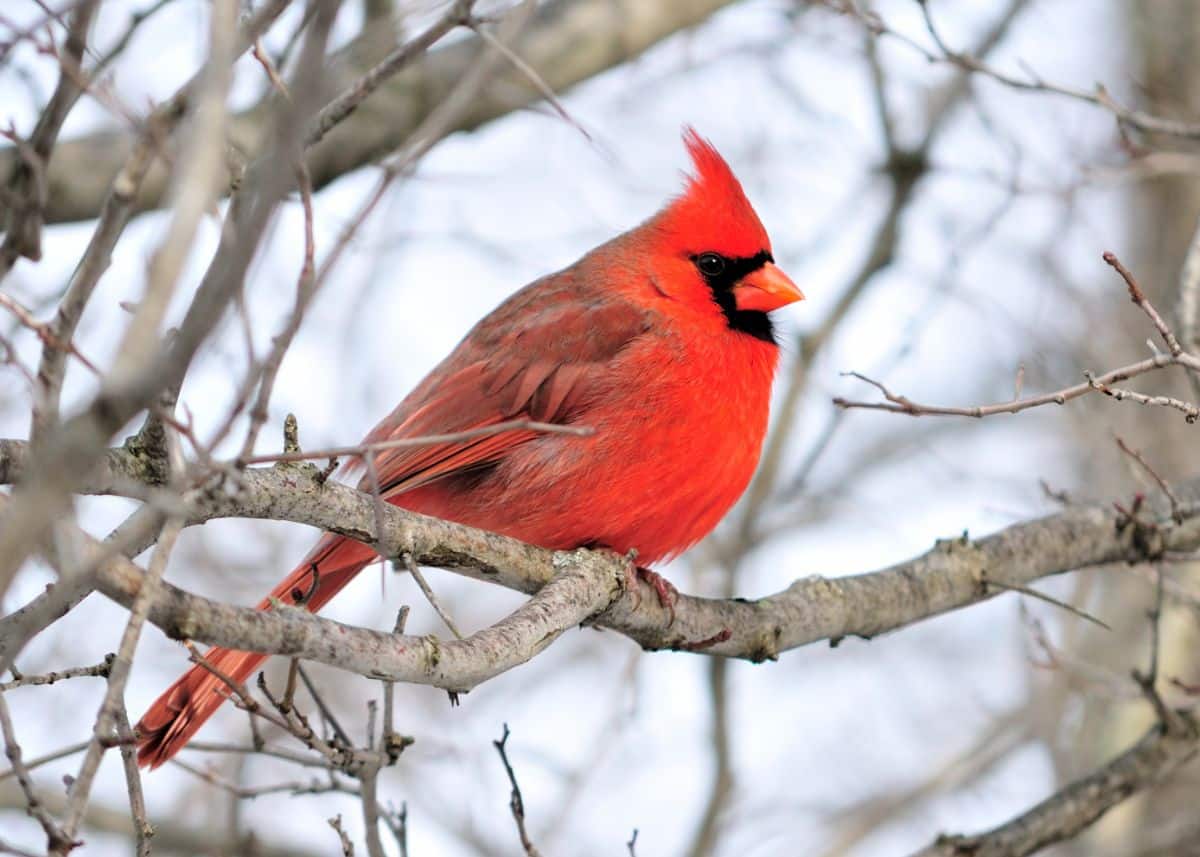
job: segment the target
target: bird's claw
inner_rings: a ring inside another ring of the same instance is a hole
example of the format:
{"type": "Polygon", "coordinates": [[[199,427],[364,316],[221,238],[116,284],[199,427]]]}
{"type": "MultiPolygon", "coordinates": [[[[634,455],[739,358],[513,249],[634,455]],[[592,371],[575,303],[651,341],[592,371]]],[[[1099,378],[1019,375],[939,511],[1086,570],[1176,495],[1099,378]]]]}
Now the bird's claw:
{"type": "Polygon", "coordinates": [[[647,568],[636,567],[636,577],[644,581],[653,588],[658,598],[659,604],[668,611],[669,617],[667,628],[674,624],[676,617],[675,605],[679,596],[678,590],[666,579],[657,573],[647,568]]]}

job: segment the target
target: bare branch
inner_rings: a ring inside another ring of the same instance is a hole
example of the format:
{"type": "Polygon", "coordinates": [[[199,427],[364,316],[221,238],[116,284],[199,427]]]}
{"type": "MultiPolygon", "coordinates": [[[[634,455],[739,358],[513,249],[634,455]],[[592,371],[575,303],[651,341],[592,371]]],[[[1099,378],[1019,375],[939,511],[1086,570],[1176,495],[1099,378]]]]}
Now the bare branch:
{"type": "Polygon", "coordinates": [[[456,639],[463,640],[463,636],[456,624],[436,595],[410,554],[403,554],[402,559],[403,565],[413,578],[432,607],[456,639]]]}
{"type": "MultiPolygon", "coordinates": [[[[532,628],[514,617],[521,643],[500,645],[489,628],[461,642],[439,643],[437,667],[429,665],[430,640],[404,637],[407,647],[398,653],[396,638],[325,621],[298,609],[264,613],[221,606],[167,586],[150,618],[171,635],[195,638],[226,646],[311,658],[364,674],[463,690],[522,661],[540,648],[531,645],[547,630],[560,631],[601,609],[625,582],[626,560],[603,552],[555,553],[463,526],[427,518],[383,503],[384,539],[374,542],[375,504],[369,495],[335,483],[321,483],[294,470],[252,469],[244,473],[240,494],[209,496],[194,507],[191,522],[229,516],[291,520],[361,539],[388,555],[411,553],[415,561],[522,591],[535,593],[558,574],[553,594],[542,589],[545,607],[537,609],[532,628]]],[[[1112,562],[1140,560],[1148,550],[1188,551],[1200,546],[1200,528],[1196,519],[1200,485],[1189,483],[1176,487],[1186,521],[1180,526],[1169,520],[1149,536],[1136,527],[1117,527],[1123,516],[1107,506],[1078,507],[1014,526],[982,539],[944,541],[927,554],[879,572],[835,579],[805,578],[773,596],[751,601],[705,599],[679,595],[674,625],[647,586],[635,610],[632,595],[619,599],[598,622],[628,635],[647,648],[685,648],[688,641],[715,640],[704,653],[761,660],[775,657],[782,651],[819,640],[873,635],[994,596],[999,591],[982,580],[1019,586],[1045,576],[1112,562]]],[[[132,603],[142,573],[128,562],[109,557],[102,574],[102,591],[123,603],[132,603]]]]}
{"type": "Polygon", "coordinates": [[[0,693],[19,687],[41,685],[49,685],[67,679],[86,676],[107,678],[110,673],[115,655],[109,654],[100,663],[84,667],[75,667],[39,675],[21,675],[6,683],[0,683],[0,693]]]}
{"type": "MultiPolygon", "coordinates": [[[[68,806],[62,832],[72,841],[84,818],[92,784],[104,752],[121,739],[116,730],[124,708],[123,693],[132,665],[133,653],[148,614],[158,594],[158,589],[177,536],[183,526],[178,520],[169,522],[151,559],[148,571],[139,585],[139,591],[130,604],[130,616],[108,678],[108,686],[94,725],[93,736],[77,775],[72,782],[68,796],[68,806]]],[[[59,846],[50,850],[67,854],[71,848],[59,846]]]]}
{"type": "Polygon", "coordinates": [[[110,377],[85,409],[48,436],[31,465],[31,478],[14,492],[22,501],[9,509],[0,532],[0,597],[33,546],[43,539],[50,522],[62,513],[71,488],[81,474],[88,473],[112,434],[163,391],[172,387],[183,377],[195,353],[210,334],[242,283],[269,219],[293,179],[289,158],[276,156],[294,143],[296,128],[308,119],[325,64],[325,45],[336,11],[335,4],[318,4],[315,22],[308,28],[294,88],[305,95],[279,111],[262,151],[231,203],[219,247],[171,343],[154,350],[154,357],[121,378],[110,377]]]}
{"type": "Polygon", "coordinates": [[[136,857],[151,857],[151,838],[156,832],[148,819],[140,773],[137,765],[134,747],[134,736],[123,701],[117,711],[115,723],[130,804],[130,813],[134,828],[136,857]]]}
{"type": "Polygon", "coordinates": [[[1068,840],[1092,824],[1113,807],[1135,794],[1163,780],[1195,757],[1200,745],[1200,734],[1194,721],[1188,717],[1185,730],[1173,731],[1158,723],[1130,749],[1090,775],[1076,781],[1022,815],[985,833],[973,835],[940,836],[934,844],[916,853],[913,857],[1022,857],[1054,843],[1068,840]]]}
{"type": "Polygon", "coordinates": [[[1129,456],[1146,471],[1155,482],[1166,497],[1170,505],[1172,517],[1177,521],[1181,520],[1182,508],[1179,498],[1169,484],[1146,459],[1142,453],[1129,446],[1121,437],[1117,437],[1116,441],[1120,449],[1129,456]]]}
{"type": "Polygon", "coordinates": [[[59,57],[60,73],[56,88],[29,139],[12,147],[20,159],[10,169],[0,169],[0,175],[7,175],[9,209],[0,220],[5,236],[0,248],[0,281],[5,278],[17,258],[24,256],[35,261],[41,259],[41,232],[44,214],[49,198],[49,161],[63,123],[83,90],[80,80],[80,66],[92,20],[99,5],[99,0],[84,0],[75,5],[71,13],[64,53],[59,57]]]}
{"type": "Polygon", "coordinates": [[[518,419],[505,421],[459,432],[404,438],[360,444],[352,446],[336,447],[304,452],[297,451],[249,456],[237,462],[244,465],[309,461],[349,456],[356,458],[391,449],[412,448],[462,442],[512,431],[532,431],[542,433],[578,436],[590,436],[594,430],[586,426],[565,425],[518,419]]]}
{"type": "Polygon", "coordinates": [[[353,84],[320,111],[306,140],[306,146],[316,145],[334,127],[346,119],[380,86],[415,60],[456,27],[468,23],[475,0],[454,0],[444,14],[425,30],[415,37],[392,51],[382,60],[355,80],[353,84]]]}
{"type": "Polygon", "coordinates": [[[158,331],[163,317],[174,294],[178,278],[202,217],[215,203],[223,160],[226,125],[225,101],[232,82],[232,64],[235,58],[236,22],[236,4],[230,0],[218,0],[211,4],[209,57],[194,94],[194,110],[179,161],[179,169],[173,170],[172,199],[173,213],[165,237],[150,259],[145,290],[124,333],[108,380],[119,384],[137,373],[160,347],[158,331]]]}
{"type": "MultiPolygon", "coordinates": [[[[70,344],[79,321],[100,277],[109,266],[112,252],[132,215],[136,198],[163,142],[183,116],[190,97],[199,85],[201,75],[197,75],[147,118],[127,158],[116,165],[111,186],[102,188],[103,200],[99,207],[99,222],[59,304],[52,331],[57,341],[70,344]]],[[[58,401],[65,368],[65,353],[46,342],[37,374],[38,384],[31,436],[37,438],[58,419],[58,401]]],[[[239,56],[264,33],[286,8],[292,0],[270,0],[241,28],[235,53],[239,56]]]]}
{"type": "Polygon", "coordinates": [[[523,798],[512,766],[508,758],[506,748],[507,742],[510,736],[508,725],[504,724],[501,738],[493,742],[502,762],[511,785],[511,792],[509,804],[512,815],[516,824],[521,844],[528,857],[540,857],[540,853],[531,841],[527,831],[523,798]]]}
{"type": "MultiPolygon", "coordinates": [[[[549,88],[558,93],[639,55],[668,36],[699,24],[734,0],[691,0],[687,2],[630,4],[614,15],[610,0],[554,0],[541,6],[513,49],[538,73],[549,88]],[[584,43],[603,47],[598,50],[579,50],[584,43]]],[[[472,37],[430,52],[389,79],[309,151],[308,165],[316,191],[345,173],[368,164],[405,143],[476,62],[484,46],[480,38],[472,37]]],[[[61,142],[47,177],[52,189],[45,213],[47,223],[95,218],[107,189],[106,178],[118,172],[126,146],[111,134],[97,134],[61,142]]],[[[541,95],[518,70],[493,76],[478,98],[444,132],[472,129],[535,102],[541,95]]],[[[329,59],[330,68],[346,69],[347,87],[372,68],[363,62],[372,33],[364,33],[329,59]]],[[[242,148],[254,149],[270,106],[267,100],[232,119],[232,136],[242,148]]],[[[136,201],[137,211],[162,205],[167,176],[156,172],[148,176],[136,201]]],[[[0,174],[7,172],[20,157],[12,147],[0,150],[0,174]]]]}
{"type": "Polygon", "coordinates": [[[328,823],[338,836],[343,857],[353,857],[354,853],[354,846],[347,833],[342,826],[341,814],[327,819],[328,823]]]}
{"type": "MultiPolygon", "coordinates": [[[[1164,118],[1130,108],[1118,102],[1102,84],[1097,84],[1094,90],[1086,90],[1049,82],[1032,73],[1023,78],[1004,72],[968,53],[956,51],[948,46],[934,22],[929,0],[919,0],[927,31],[937,47],[938,53],[933,54],[918,48],[928,58],[949,63],[971,73],[986,77],[1012,89],[1056,95],[1095,106],[1110,112],[1119,124],[1147,133],[1155,133],[1189,139],[1200,138],[1200,123],[1164,118]]],[[[875,32],[896,36],[901,35],[876,18],[875,32]]],[[[901,37],[904,42],[915,46],[911,40],[901,37]]]]}
{"type": "Polygon", "coordinates": [[[1146,297],[1133,274],[1128,270],[1112,252],[1105,252],[1102,257],[1106,263],[1115,269],[1126,283],[1131,300],[1148,316],[1167,346],[1170,353],[1177,358],[1183,350],[1176,338],[1162,317],[1146,297]]]}
{"type": "Polygon", "coordinates": [[[47,849],[52,852],[64,848],[68,850],[78,844],[72,840],[53,818],[36,792],[31,778],[22,760],[22,750],[17,740],[5,697],[0,692],[0,731],[5,743],[5,752],[24,797],[26,811],[38,821],[47,837],[47,849]]]}
{"type": "Polygon", "coordinates": [[[842,373],[874,386],[883,396],[886,402],[859,402],[840,397],[833,398],[833,404],[844,409],[856,408],[888,411],[913,416],[963,416],[981,418],[1003,413],[1014,413],[1049,404],[1061,404],[1094,391],[1100,392],[1118,401],[1127,399],[1141,404],[1173,408],[1183,413],[1188,423],[1194,423],[1200,416],[1200,406],[1168,396],[1151,396],[1111,385],[1115,383],[1170,366],[1181,366],[1193,373],[1200,372],[1200,358],[1184,350],[1163,318],[1145,296],[1133,275],[1110,251],[1103,254],[1104,260],[1119,273],[1125,282],[1132,301],[1148,316],[1168,347],[1169,354],[1156,353],[1153,357],[1111,370],[1098,377],[1084,371],[1086,382],[1049,393],[985,405],[958,407],[920,404],[890,390],[881,382],[857,372],[842,373]]]}
{"type": "MultiPolygon", "coordinates": [[[[275,846],[256,837],[245,841],[232,841],[210,825],[197,825],[177,819],[164,818],[157,821],[153,841],[154,855],[176,854],[185,857],[224,851],[239,854],[251,853],[258,857],[328,857],[329,849],[314,847],[310,850],[294,842],[281,846],[275,846]]],[[[132,824],[128,807],[119,807],[93,802],[85,817],[85,826],[90,830],[135,840],[137,834],[132,824]]],[[[0,808],[24,810],[24,802],[18,788],[0,788],[0,808]]],[[[51,812],[61,813],[67,803],[59,790],[49,790],[43,797],[43,802],[51,812]]]]}

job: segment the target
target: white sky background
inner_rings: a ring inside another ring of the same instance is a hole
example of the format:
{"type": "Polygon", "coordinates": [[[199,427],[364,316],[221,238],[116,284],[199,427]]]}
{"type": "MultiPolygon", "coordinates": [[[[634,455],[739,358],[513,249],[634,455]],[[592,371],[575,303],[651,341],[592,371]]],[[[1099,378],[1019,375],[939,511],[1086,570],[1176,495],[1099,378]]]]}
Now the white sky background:
{"type": "MultiPolygon", "coordinates": [[[[568,94],[562,101],[597,144],[545,110],[520,112],[435,147],[414,178],[391,191],[313,307],[280,373],[259,451],[275,451],[284,414],[295,412],[306,448],[354,443],[484,314],[512,290],[648,216],[680,187],[680,125],[691,122],[717,145],[741,177],[774,241],[776,258],[810,297],[781,315],[786,340],[817,326],[860,261],[886,198],[884,181],[870,172],[882,153],[856,24],[816,10],[788,22],[786,3],[751,0],[568,94]]],[[[1120,188],[1100,183],[1080,190],[1069,213],[1058,190],[1080,181],[1082,166],[1120,163],[1115,134],[1105,115],[1058,99],[1007,92],[985,80],[931,155],[936,165],[904,221],[899,261],[878,276],[820,359],[787,465],[794,469],[833,414],[832,395],[873,398],[875,392],[837,374],[854,368],[881,378],[918,401],[970,404],[1007,398],[1022,360],[1029,392],[1074,383],[1081,368],[1062,356],[1122,295],[1099,253],[1121,248],[1120,188]],[[1046,247],[1071,282],[1050,280],[1037,255],[1046,247]]],[[[640,855],[677,855],[688,843],[706,796],[711,761],[704,657],[645,653],[614,633],[569,631],[547,654],[467,695],[457,710],[430,688],[398,688],[398,728],[418,741],[380,781],[385,800],[409,802],[412,855],[474,854],[449,828],[471,826],[498,853],[517,853],[505,778],[491,745],[505,721],[535,840],[546,854],[616,854],[636,827],[640,855]]],[[[828,845],[837,813],[869,797],[914,784],[962,750],[997,716],[1038,693],[1026,666],[1028,636],[1012,595],[874,641],[794,650],[773,665],[733,665],[733,738],[738,786],[722,854],[815,854],[828,845]]],[[[908,558],[967,528],[975,536],[1047,510],[1037,479],[1070,489],[1075,455],[1057,440],[1069,431],[1071,415],[1058,410],[956,425],[867,412],[852,413],[812,476],[806,501],[784,510],[802,525],[755,556],[736,588],[746,598],[774,592],[801,575],[862,572],[908,558]],[[848,482],[841,475],[888,433],[918,439],[907,452],[848,482]],[[808,501],[832,498],[816,515],[808,501]]],[[[1016,24],[995,61],[1011,69],[1022,59],[1048,79],[1086,86],[1101,79],[1119,94],[1130,89],[1111,5],[1079,0],[1039,0],[1016,24]]],[[[218,521],[185,533],[168,576],[192,591],[253,603],[306,551],[314,536],[301,526],[218,521]]],[[[1012,755],[972,789],[935,800],[870,835],[855,854],[905,854],[943,830],[968,831],[1001,821],[1045,795],[1051,785],[1049,760],[1032,749],[1012,755]]],[[[116,71],[115,92],[134,107],[170,94],[203,58],[204,3],[180,0],[147,24],[116,71]]],[[[117,303],[138,298],[164,218],[149,213],[131,224],[83,320],[77,343],[94,360],[108,360],[125,319],[117,303]]],[[[102,684],[82,678],[53,688],[15,690],[9,698],[27,759],[86,738],[102,684]]],[[[125,613],[96,595],[32,645],[18,662],[25,673],[93,662],[116,647],[125,613]]],[[[299,204],[287,205],[251,277],[248,296],[261,351],[288,309],[301,259],[299,204]]],[[[352,800],[326,796],[260,798],[241,807],[246,829],[333,852],[337,842],[324,820],[340,811],[357,842],[362,828],[352,800]]],[[[246,361],[239,326],[230,320],[191,371],[182,398],[203,437],[225,413],[246,361]]],[[[400,604],[413,605],[410,633],[445,633],[409,579],[372,568],[326,612],[345,621],[388,628],[400,604]]],[[[918,139],[926,89],[949,75],[894,41],[882,45],[902,141],[918,139]]],[[[63,287],[93,225],[80,224],[48,229],[44,262],[20,264],[8,283],[35,306],[63,287]]],[[[208,787],[176,768],[146,777],[151,817],[220,825],[225,809],[196,799],[208,787]]],[[[186,664],[186,653],[152,627],[145,634],[126,696],[133,719],[186,664]]],[[[433,571],[431,580],[466,629],[493,621],[518,603],[514,594],[433,571]]],[[[317,253],[323,254],[376,180],[365,169],[317,194],[317,253]]],[[[360,731],[375,684],[316,667],[348,725],[360,731]]],[[[951,44],[964,45],[1001,2],[933,5],[951,44]]],[[[0,435],[25,437],[29,395],[20,375],[0,370],[0,435]]],[[[24,82],[0,75],[0,119],[27,132],[35,115],[24,82]]],[[[79,506],[89,530],[101,535],[126,514],[122,501],[87,498],[79,506]]],[[[926,42],[915,2],[889,0],[879,10],[892,23],[926,42]]],[[[254,758],[244,778],[254,785],[311,776],[280,763],[254,758]]],[[[116,753],[106,758],[95,797],[121,808],[124,786],[116,753]]],[[[200,737],[245,741],[245,715],[228,707],[200,737]]],[[[0,813],[4,838],[35,848],[42,836],[31,819],[0,813]]],[[[110,120],[87,99],[70,117],[65,137],[110,120]]],[[[33,597],[50,577],[31,570],[14,586],[6,610],[33,597]]],[[[714,582],[691,575],[686,557],[668,570],[683,590],[701,593],[714,582]]],[[[261,90],[261,69],[239,63],[239,102],[261,90]]],[[[216,241],[210,222],[187,275],[194,286],[216,241]]],[[[37,782],[51,789],[78,766],[74,759],[38,770],[37,782]]],[[[98,38],[124,28],[118,2],[104,4],[98,38]]],[[[80,402],[92,386],[76,365],[68,378],[68,401],[80,402]]],[[[122,843],[90,835],[86,855],[124,854],[122,843]]],[[[188,761],[231,769],[226,758],[191,752],[188,761]]],[[[1061,617],[1042,605],[1029,605],[1054,630],[1061,617]]],[[[354,34],[358,5],[348,4],[343,36],[354,34]]],[[[52,89],[53,63],[43,61],[38,86],[52,89]]],[[[1119,364],[1126,355],[1100,355],[1087,369],[1119,364]]],[[[37,352],[32,335],[18,333],[27,360],[37,352]]]]}

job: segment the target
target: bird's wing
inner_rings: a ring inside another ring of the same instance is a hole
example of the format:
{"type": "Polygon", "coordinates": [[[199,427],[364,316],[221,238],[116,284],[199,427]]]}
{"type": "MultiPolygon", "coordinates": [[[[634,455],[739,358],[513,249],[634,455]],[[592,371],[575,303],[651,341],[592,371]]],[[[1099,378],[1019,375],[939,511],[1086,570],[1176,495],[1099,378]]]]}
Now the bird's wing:
{"type": "MultiPolygon", "coordinates": [[[[554,288],[544,280],[518,293],[476,326],[445,361],[366,437],[367,443],[464,432],[514,420],[567,424],[586,398],[591,383],[618,352],[651,328],[646,312],[630,303],[602,297],[587,300],[565,288],[554,288]]],[[[381,496],[394,496],[442,478],[497,462],[510,450],[538,435],[535,430],[517,429],[470,439],[380,450],[373,455],[374,479],[368,472],[359,483],[362,490],[371,490],[376,479],[381,496]]]]}

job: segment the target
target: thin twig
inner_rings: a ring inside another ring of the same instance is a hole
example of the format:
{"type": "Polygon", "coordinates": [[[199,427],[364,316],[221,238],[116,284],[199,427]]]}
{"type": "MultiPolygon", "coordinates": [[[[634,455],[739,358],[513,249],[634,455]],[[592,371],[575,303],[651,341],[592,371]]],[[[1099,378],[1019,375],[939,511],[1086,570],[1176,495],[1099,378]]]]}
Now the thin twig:
{"type": "Polygon", "coordinates": [[[1123,452],[1132,458],[1151,476],[1168,500],[1170,505],[1172,517],[1178,524],[1183,522],[1181,503],[1178,496],[1167,481],[1151,466],[1142,454],[1128,445],[1123,438],[1117,436],[1115,439],[1118,446],[1123,452]]]}
{"type": "Polygon", "coordinates": [[[502,55],[537,89],[539,93],[561,118],[577,130],[590,142],[594,142],[592,135],[568,112],[553,90],[537,71],[507,45],[487,30],[480,21],[472,19],[468,22],[468,26],[487,43],[502,55]]]}
{"type": "Polygon", "coordinates": [[[983,582],[988,586],[994,586],[1003,590],[1017,592],[1053,605],[1108,631],[1113,631],[1112,627],[1098,618],[1072,605],[1029,587],[1005,583],[1001,581],[987,579],[983,582]]]}
{"type": "Polygon", "coordinates": [[[341,814],[326,820],[330,826],[338,835],[343,857],[353,857],[354,853],[354,847],[347,833],[342,827],[341,814]]]}
{"type": "Polygon", "coordinates": [[[1181,723],[1179,716],[1168,707],[1157,688],[1159,673],[1161,624],[1163,612],[1164,590],[1164,568],[1159,562],[1155,567],[1156,575],[1155,596],[1154,607],[1147,613],[1151,626],[1149,664],[1147,672],[1143,673],[1135,668],[1132,673],[1132,677],[1154,709],[1158,719],[1164,729],[1177,733],[1186,730],[1186,725],[1181,723]]]}
{"type": "MultiPolygon", "coordinates": [[[[249,413],[250,423],[238,457],[238,465],[252,453],[259,433],[269,416],[269,401],[283,360],[316,294],[318,284],[314,276],[315,254],[314,219],[311,176],[302,156],[297,154],[295,161],[295,169],[303,212],[304,236],[302,263],[296,286],[296,295],[292,309],[283,327],[272,340],[272,348],[261,364],[254,361],[237,397],[235,407],[231,408],[221,429],[217,431],[209,445],[211,450],[222,440],[243,408],[256,382],[259,389],[249,413]]],[[[274,87],[290,100],[290,95],[271,62],[257,47],[255,55],[263,65],[274,87]]]]}
{"type": "Polygon", "coordinates": [[[404,566],[417,583],[422,592],[435,611],[457,639],[461,640],[465,638],[451,617],[425,579],[418,566],[411,555],[406,553],[400,556],[404,566]]]}
{"type": "Polygon", "coordinates": [[[1092,387],[1107,396],[1117,401],[1129,400],[1142,405],[1170,408],[1179,411],[1184,414],[1185,421],[1191,424],[1200,419],[1200,407],[1190,402],[1173,397],[1162,395],[1148,395],[1124,388],[1110,386],[1093,377],[1090,372],[1085,372],[1085,376],[1092,387]]]}
{"type": "MultiPolygon", "coordinates": [[[[1047,93],[1086,103],[1104,109],[1113,115],[1119,124],[1137,129],[1146,133],[1156,133],[1188,139],[1200,138],[1200,124],[1161,117],[1127,107],[1119,103],[1103,85],[1097,85],[1093,91],[1053,83],[1031,73],[1026,77],[1020,77],[1001,71],[970,54],[953,50],[947,44],[933,21],[929,2],[922,0],[918,3],[924,16],[926,28],[940,53],[930,52],[915,41],[893,29],[873,13],[869,25],[876,33],[892,36],[918,51],[928,60],[946,62],[973,74],[979,74],[1016,90],[1047,93]]],[[[862,13],[857,16],[866,20],[862,13]]]]}
{"type": "Polygon", "coordinates": [[[214,753],[231,753],[247,755],[258,753],[294,763],[306,767],[315,767],[324,768],[328,766],[325,759],[296,752],[283,748],[265,744],[261,746],[199,741],[189,741],[184,749],[190,751],[214,753]]]}
{"type": "Polygon", "coordinates": [[[1156,353],[1153,357],[1115,369],[1098,376],[1084,372],[1086,382],[1045,394],[972,407],[952,407],[920,404],[890,390],[881,382],[857,372],[842,373],[874,386],[883,396],[886,402],[858,402],[839,397],[832,400],[837,407],[882,410],[916,416],[964,416],[980,418],[1002,413],[1014,413],[1049,404],[1061,404],[1092,392],[1100,392],[1119,401],[1127,399],[1141,404],[1173,408],[1183,413],[1187,422],[1193,423],[1200,419],[1200,406],[1168,396],[1152,396],[1113,386],[1114,383],[1174,365],[1184,367],[1191,373],[1200,373],[1200,358],[1182,349],[1176,338],[1159,313],[1145,296],[1133,275],[1110,251],[1103,254],[1104,260],[1120,274],[1134,303],[1145,312],[1167,345],[1169,354],[1156,353]]]}
{"type": "Polygon", "coordinates": [[[38,798],[30,775],[22,760],[22,750],[17,740],[4,694],[0,693],[0,730],[5,742],[5,751],[11,767],[25,798],[27,812],[39,822],[47,838],[47,850],[52,853],[57,851],[68,850],[79,844],[72,835],[60,827],[38,798]]]}
{"type": "MultiPolygon", "coordinates": [[[[28,771],[33,770],[41,766],[81,752],[87,748],[89,742],[85,741],[73,744],[56,751],[28,761],[23,761],[24,769],[28,771]]],[[[16,776],[17,772],[11,768],[6,771],[0,772],[0,781],[16,776]]]]}
{"type": "Polygon", "coordinates": [[[130,725],[127,713],[123,701],[116,712],[115,724],[126,781],[126,787],[130,804],[130,812],[135,834],[135,857],[151,857],[151,839],[156,831],[148,820],[141,778],[137,763],[133,731],[130,725]]]}
{"type": "Polygon", "coordinates": [[[506,745],[511,732],[505,722],[501,739],[492,741],[500,757],[511,785],[511,792],[509,806],[516,824],[521,844],[525,851],[527,857],[540,857],[540,854],[530,839],[526,829],[526,822],[524,805],[522,795],[512,766],[509,761],[506,750],[506,745]]]}
{"type": "Polygon", "coordinates": [[[287,463],[339,457],[358,457],[392,449],[411,448],[461,442],[513,431],[529,431],[577,436],[591,436],[595,430],[587,426],[564,425],[526,420],[510,420],[487,426],[451,433],[418,436],[303,452],[258,455],[240,459],[237,463],[247,465],[270,463],[287,463]]]}
{"type": "Polygon", "coordinates": [[[324,700],[302,665],[299,665],[297,669],[300,677],[310,695],[326,722],[330,725],[340,742],[347,746],[353,746],[349,736],[324,700]]]}
{"type": "Polygon", "coordinates": [[[468,23],[474,0],[455,0],[447,11],[423,32],[391,52],[372,68],[353,82],[348,88],[322,109],[314,121],[305,141],[306,146],[315,145],[334,127],[354,112],[363,101],[382,84],[408,65],[413,59],[424,54],[429,48],[457,26],[468,23]]]}
{"type": "Polygon", "coordinates": [[[184,640],[183,645],[189,650],[189,660],[200,666],[222,682],[229,692],[229,696],[236,706],[248,712],[252,717],[261,716],[283,729],[288,731],[288,724],[281,718],[277,718],[271,713],[264,710],[258,701],[253,698],[248,689],[243,683],[237,681],[214,664],[190,641],[184,640]]]}
{"type": "Polygon", "coordinates": [[[70,668],[39,675],[21,675],[6,683],[0,683],[0,692],[8,691],[18,687],[37,685],[50,685],[62,680],[79,677],[98,677],[107,678],[110,673],[115,655],[110,653],[99,663],[90,666],[70,668]]]}
{"type": "Polygon", "coordinates": [[[836,406],[846,409],[856,408],[888,411],[913,416],[961,416],[981,418],[1003,413],[1014,413],[1049,404],[1063,405],[1068,401],[1098,390],[1112,381],[1128,379],[1172,364],[1173,360],[1169,355],[1161,354],[1135,363],[1124,366],[1082,383],[1048,393],[1019,399],[966,407],[928,405],[915,402],[905,396],[893,392],[881,382],[854,371],[842,373],[874,386],[883,396],[886,402],[860,402],[837,397],[832,400],[836,406]]]}
{"type": "Polygon", "coordinates": [[[72,355],[95,375],[100,376],[100,372],[96,365],[86,357],[80,351],[73,343],[60,340],[49,324],[38,322],[31,312],[10,295],[0,292],[0,305],[9,310],[18,320],[22,325],[35,333],[46,347],[56,349],[72,355]]]}
{"type": "MultiPolygon", "coordinates": [[[[390,760],[394,762],[405,745],[395,731],[394,716],[394,704],[395,682],[386,679],[382,681],[383,687],[383,699],[381,749],[387,754],[390,760]]],[[[393,634],[400,635],[404,633],[407,620],[410,611],[408,606],[402,606],[399,611],[393,629],[393,634]]]]}
{"type": "Polygon", "coordinates": [[[1179,356],[1184,350],[1162,317],[1146,297],[1133,275],[1120,261],[1113,252],[1109,251],[1104,253],[1102,257],[1107,264],[1114,268],[1126,283],[1131,300],[1148,315],[1173,356],[1179,356]]]}
{"type": "Polygon", "coordinates": [[[184,523],[178,519],[171,519],[164,528],[141,584],[141,589],[130,611],[130,615],[113,663],[106,693],[96,717],[92,739],[79,770],[70,787],[63,829],[68,839],[73,839],[83,819],[92,784],[104,752],[113,744],[113,736],[124,690],[131,669],[133,653],[156,595],[170,555],[184,523]]]}

